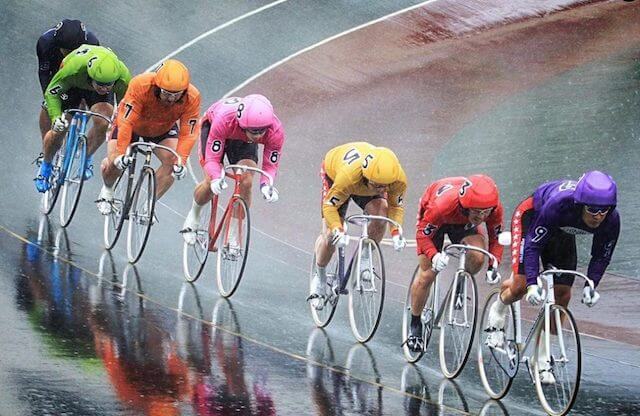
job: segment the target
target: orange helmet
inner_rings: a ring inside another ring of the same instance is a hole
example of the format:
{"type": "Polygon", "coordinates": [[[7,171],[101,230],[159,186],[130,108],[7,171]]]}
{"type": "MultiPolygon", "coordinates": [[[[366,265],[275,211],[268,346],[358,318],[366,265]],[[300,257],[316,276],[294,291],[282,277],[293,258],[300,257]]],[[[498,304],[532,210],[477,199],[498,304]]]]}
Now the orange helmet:
{"type": "Polygon", "coordinates": [[[499,191],[494,181],[487,175],[478,174],[469,176],[465,182],[461,185],[459,193],[459,201],[461,206],[466,209],[475,208],[482,209],[496,207],[499,202],[499,191]]]}
{"type": "Polygon", "coordinates": [[[190,81],[190,75],[188,70],[184,64],[177,60],[173,59],[169,59],[160,65],[156,71],[154,82],[157,87],[170,92],[177,92],[186,90],[188,88],[190,81]]]}

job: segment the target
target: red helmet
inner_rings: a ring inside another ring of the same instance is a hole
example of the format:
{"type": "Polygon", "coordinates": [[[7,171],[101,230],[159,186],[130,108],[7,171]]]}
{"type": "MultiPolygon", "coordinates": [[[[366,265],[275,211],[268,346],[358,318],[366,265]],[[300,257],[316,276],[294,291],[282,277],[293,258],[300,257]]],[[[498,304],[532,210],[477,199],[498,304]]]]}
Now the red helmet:
{"type": "Polygon", "coordinates": [[[479,174],[469,176],[461,186],[459,192],[459,201],[461,206],[466,209],[475,208],[484,209],[498,206],[499,200],[499,191],[493,179],[486,175],[479,174]]]}

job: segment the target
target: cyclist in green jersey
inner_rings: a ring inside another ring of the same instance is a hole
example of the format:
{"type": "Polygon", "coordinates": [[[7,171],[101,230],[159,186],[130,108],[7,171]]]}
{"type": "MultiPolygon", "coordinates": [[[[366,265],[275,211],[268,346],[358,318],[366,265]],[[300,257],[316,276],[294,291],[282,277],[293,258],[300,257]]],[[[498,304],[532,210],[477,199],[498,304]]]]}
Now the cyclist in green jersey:
{"type": "MultiPolygon", "coordinates": [[[[48,114],[52,124],[44,139],[42,157],[39,173],[35,180],[36,187],[39,192],[45,192],[50,188],[49,178],[51,174],[53,156],[60,147],[70,119],[62,112],[66,109],[79,107],[83,100],[92,111],[110,117],[113,112],[114,93],[117,98],[123,98],[132,75],[128,69],[109,48],[84,44],[65,57],[58,72],[54,75],[45,92],[45,102],[48,114]]],[[[92,155],[104,141],[108,125],[104,120],[96,118],[87,135],[88,156],[85,171],[85,180],[93,176],[92,155]]]]}

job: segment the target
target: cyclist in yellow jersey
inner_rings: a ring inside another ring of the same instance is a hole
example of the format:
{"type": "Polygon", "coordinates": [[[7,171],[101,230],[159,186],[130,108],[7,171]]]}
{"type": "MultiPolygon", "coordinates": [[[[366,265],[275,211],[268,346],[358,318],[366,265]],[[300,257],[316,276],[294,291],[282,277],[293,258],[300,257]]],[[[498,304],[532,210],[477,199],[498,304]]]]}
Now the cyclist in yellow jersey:
{"type": "MultiPolygon", "coordinates": [[[[315,308],[322,308],[324,304],[322,300],[326,293],[326,268],[337,246],[346,246],[348,238],[343,228],[343,222],[348,206],[348,200],[352,200],[369,215],[385,216],[402,225],[404,215],[403,200],[407,185],[406,176],[396,156],[389,148],[377,147],[365,142],[352,142],[333,148],[327,153],[321,166],[323,231],[317,238],[315,247],[317,272],[313,279],[309,299],[315,308]]],[[[372,221],[369,226],[369,236],[379,243],[385,233],[386,223],[382,221],[372,221]]],[[[406,240],[401,236],[397,227],[391,227],[394,248],[399,251],[406,247],[406,240]]],[[[362,262],[369,261],[363,257],[362,262]]]]}

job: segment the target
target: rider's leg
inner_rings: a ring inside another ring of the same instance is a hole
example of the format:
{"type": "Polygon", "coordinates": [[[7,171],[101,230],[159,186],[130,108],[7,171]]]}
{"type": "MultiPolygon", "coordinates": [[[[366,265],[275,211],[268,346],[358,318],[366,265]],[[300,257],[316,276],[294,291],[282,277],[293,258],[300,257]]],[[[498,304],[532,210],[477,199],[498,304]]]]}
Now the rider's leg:
{"type": "MultiPolygon", "coordinates": [[[[386,217],[388,210],[388,204],[386,199],[382,198],[376,198],[371,200],[365,205],[364,209],[367,214],[386,217]]],[[[384,236],[386,229],[386,221],[374,220],[369,224],[368,231],[369,237],[379,243],[384,236]]]]}
{"type": "MultiPolygon", "coordinates": [[[[92,117],[92,125],[87,134],[87,155],[92,156],[95,152],[104,142],[106,138],[106,135],[109,124],[101,118],[97,117],[92,117]]],[[[105,102],[99,102],[92,105],[90,109],[93,112],[99,113],[107,117],[111,117],[114,109],[112,104],[105,102]]]]}
{"type": "MultiPolygon", "coordinates": [[[[253,181],[254,173],[247,171],[242,176],[240,182],[240,194],[247,204],[248,208],[251,206],[252,198],[252,193],[253,181]]],[[[233,164],[245,165],[251,167],[257,167],[257,163],[250,159],[242,159],[233,164]]]]}
{"type": "MultiPolygon", "coordinates": [[[[466,259],[465,268],[470,274],[475,275],[482,267],[484,263],[484,254],[475,251],[471,251],[466,254],[466,259]]],[[[474,234],[466,236],[460,241],[464,244],[486,249],[486,244],[484,236],[480,234],[474,234]]]]}
{"type": "Polygon", "coordinates": [[[64,136],[67,132],[57,132],[53,130],[49,130],[45,135],[43,145],[44,162],[51,163],[55,154],[61,146],[64,136]]]}
{"type": "Polygon", "coordinates": [[[425,254],[421,254],[418,256],[419,264],[418,274],[411,286],[411,306],[412,316],[419,318],[422,311],[426,303],[430,288],[436,277],[436,272],[431,269],[431,262],[425,254]]]}
{"type": "Polygon", "coordinates": [[[118,177],[120,176],[121,172],[113,163],[118,155],[117,148],[117,140],[113,139],[108,141],[107,146],[107,157],[102,160],[101,167],[101,171],[105,187],[112,188],[114,184],[118,177]]]}
{"type": "MultiPolygon", "coordinates": [[[[162,149],[154,149],[154,153],[161,162],[161,166],[156,171],[156,179],[157,183],[156,192],[156,200],[159,200],[164,195],[174,182],[176,180],[173,176],[173,165],[177,162],[177,158],[169,151],[162,149]]],[[[174,138],[166,138],[158,142],[158,144],[175,150],[177,145],[178,139],[174,138]]]]}
{"type": "Polygon", "coordinates": [[[43,107],[42,106],[40,111],[39,118],[39,126],[42,140],[44,140],[46,134],[51,128],[51,121],[47,112],[45,108],[43,107]]]}

